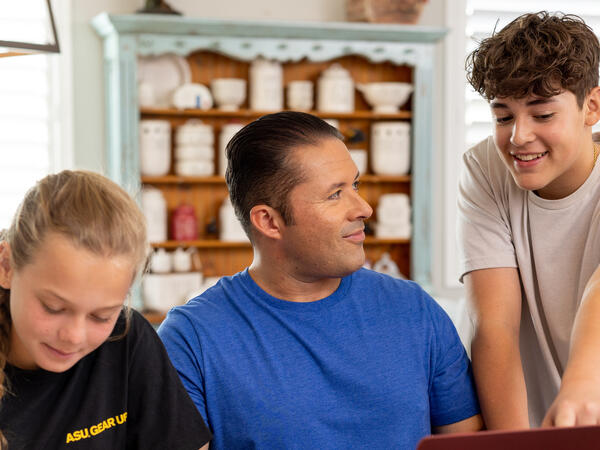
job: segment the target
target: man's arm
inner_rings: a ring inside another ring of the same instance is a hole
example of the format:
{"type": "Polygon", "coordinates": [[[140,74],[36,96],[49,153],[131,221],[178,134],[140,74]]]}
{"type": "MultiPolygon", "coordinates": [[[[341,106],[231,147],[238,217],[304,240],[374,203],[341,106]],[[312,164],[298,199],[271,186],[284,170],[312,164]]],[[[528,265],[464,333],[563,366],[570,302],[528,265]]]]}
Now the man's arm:
{"type": "Polygon", "coordinates": [[[494,268],[472,271],[464,276],[467,297],[475,312],[475,331],[471,346],[472,366],[484,422],[487,429],[502,429],[529,428],[529,423],[526,390],[519,348],[519,335],[522,297],[517,268],[494,268]]]}
{"type": "Polygon", "coordinates": [[[589,281],[583,294],[582,301],[576,316],[571,337],[571,344],[569,360],[562,378],[561,387],[557,396],[547,413],[541,426],[556,426],[595,425],[600,423],[600,268],[596,269],[589,281]]]}
{"type": "Polygon", "coordinates": [[[476,415],[461,421],[443,426],[433,427],[433,434],[442,434],[464,432],[468,432],[479,431],[483,429],[483,421],[480,414],[476,415]]]}

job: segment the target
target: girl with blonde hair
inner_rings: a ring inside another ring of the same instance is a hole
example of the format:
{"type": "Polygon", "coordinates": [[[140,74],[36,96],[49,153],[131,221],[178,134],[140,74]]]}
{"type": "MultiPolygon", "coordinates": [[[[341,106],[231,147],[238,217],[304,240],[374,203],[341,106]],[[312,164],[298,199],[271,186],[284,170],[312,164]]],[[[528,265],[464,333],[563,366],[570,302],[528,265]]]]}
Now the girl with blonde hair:
{"type": "Polygon", "coordinates": [[[101,175],[82,171],[64,171],[42,179],[26,194],[9,228],[0,233],[0,447],[4,449],[122,449],[197,449],[208,442],[210,434],[182,384],[153,328],[141,315],[124,305],[133,282],[144,268],[148,248],[143,214],[125,191],[101,175]]]}

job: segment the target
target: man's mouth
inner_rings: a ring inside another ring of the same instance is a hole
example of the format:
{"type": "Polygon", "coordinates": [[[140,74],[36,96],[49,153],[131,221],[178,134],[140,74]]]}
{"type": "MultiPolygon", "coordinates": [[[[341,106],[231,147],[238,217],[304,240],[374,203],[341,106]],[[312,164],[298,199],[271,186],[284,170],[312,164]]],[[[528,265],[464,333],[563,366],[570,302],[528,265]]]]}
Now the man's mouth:
{"type": "Polygon", "coordinates": [[[365,239],[364,228],[361,228],[354,231],[343,236],[343,238],[348,239],[355,241],[362,241],[365,239]]]}

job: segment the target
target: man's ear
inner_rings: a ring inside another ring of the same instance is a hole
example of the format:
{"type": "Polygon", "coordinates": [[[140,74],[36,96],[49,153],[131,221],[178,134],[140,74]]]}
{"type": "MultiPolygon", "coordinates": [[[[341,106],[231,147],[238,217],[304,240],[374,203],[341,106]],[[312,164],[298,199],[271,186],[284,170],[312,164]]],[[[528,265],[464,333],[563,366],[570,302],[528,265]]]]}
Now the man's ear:
{"type": "Polygon", "coordinates": [[[596,124],[600,119],[600,87],[597,86],[591,90],[587,97],[586,97],[584,106],[585,110],[585,125],[590,126],[590,127],[596,124]]]}
{"type": "Polygon", "coordinates": [[[3,240],[0,244],[0,286],[5,289],[10,289],[13,271],[11,263],[11,253],[9,243],[3,240]]]}
{"type": "Polygon", "coordinates": [[[255,205],[250,212],[250,220],[257,233],[258,233],[272,239],[279,239],[281,236],[281,230],[284,224],[283,219],[280,213],[272,207],[262,204],[260,205],[255,205]]]}

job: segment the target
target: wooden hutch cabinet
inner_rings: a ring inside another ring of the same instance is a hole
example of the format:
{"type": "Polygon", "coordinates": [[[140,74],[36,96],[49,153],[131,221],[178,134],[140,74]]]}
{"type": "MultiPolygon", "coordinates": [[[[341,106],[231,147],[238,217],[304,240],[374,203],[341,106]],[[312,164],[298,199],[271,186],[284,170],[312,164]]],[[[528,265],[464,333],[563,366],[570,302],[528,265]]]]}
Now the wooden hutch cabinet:
{"type": "MultiPolygon", "coordinates": [[[[414,91],[409,102],[397,113],[385,114],[375,113],[364,100],[361,93],[355,91],[355,111],[350,113],[311,112],[325,119],[337,119],[341,133],[360,130],[366,138],[352,147],[369,150],[370,126],[379,121],[406,121],[411,123],[411,170],[407,176],[375,176],[369,168],[361,178],[361,193],[374,209],[374,221],[379,198],[383,193],[400,192],[409,194],[412,211],[412,235],[410,239],[378,239],[369,235],[365,242],[366,257],[374,262],[387,251],[403,273],[427,289],[431,284],[432,210],[432,102],[434,47],[446,30],[427,27],[355,23],[324,23],[222,20],[154,15],[113,15],[102,13],[93,19],[93,26],[103,40],[104,50],[107,127],[106,151],[107,175],[134,194],[138,194],[143,184],[161,189],[166,199],[169,213],[183,200],[194,205],[198,219],[198,240],[153,242],[155,248],[196,247],[199,252],[205,276],[231,275],[251,263],[252,253],[249,243],[222,242],[207,230],[207,224],[218,217],[218,208],[228,193],[223,176],[185,177],[173,174],[159,177],[140,176],[138,123],[142,119],[167,119],[174,130],[188,119],[196,118],[214,127],[216,144],[220,127],[233,120],[245,124],[268,112],[249,109],[248,97],[239,110],[235,111],[138,107],[137,72],[138,57],[171,53],[185,57],[190,66],[193,82],[210,86],[211,78],[224,77],[248,78],[251,61],[260,56],[282,63],[284,85],[291,80],[309,80],[316,84],[321,72],[336,61],[351,73],[354,82],[399,81],[413,83],[414,91]]],[[[141,307],[139,295],[133,306],[141,307]]]]}

